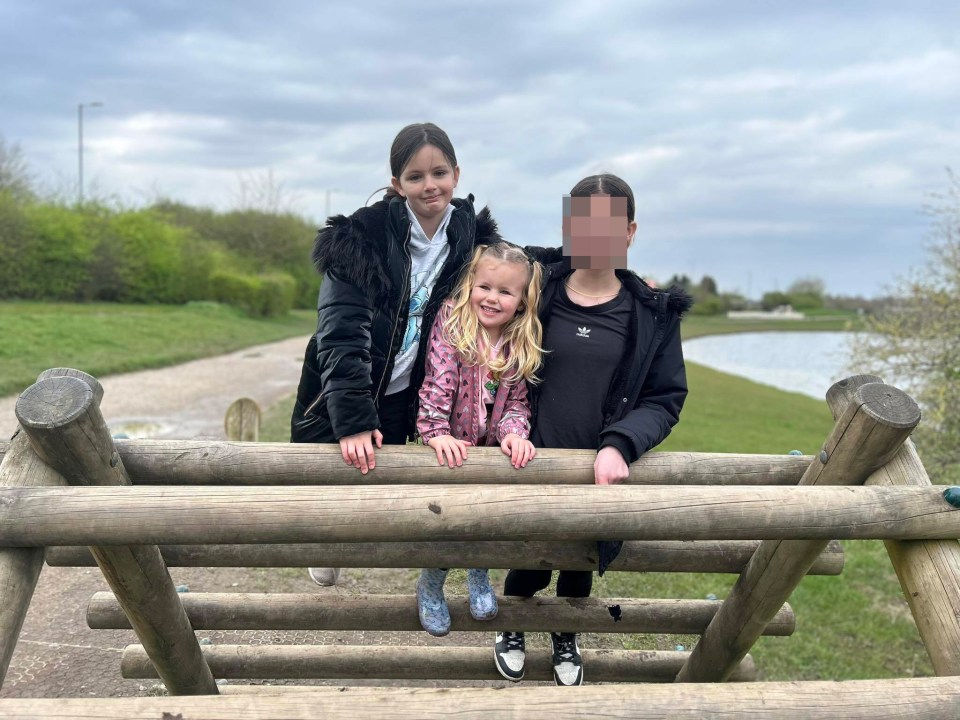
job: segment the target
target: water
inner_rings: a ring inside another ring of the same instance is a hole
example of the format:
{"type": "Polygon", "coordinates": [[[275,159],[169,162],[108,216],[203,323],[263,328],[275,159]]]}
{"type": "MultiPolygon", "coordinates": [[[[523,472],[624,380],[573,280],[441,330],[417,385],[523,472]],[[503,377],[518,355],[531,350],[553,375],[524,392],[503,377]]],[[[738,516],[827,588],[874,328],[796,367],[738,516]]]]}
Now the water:
{"type": "Polygon", "coordinates": [[[753,332],[703,337],[684,341],[683,348],[685,359],[713,369],[788,391],[800,393],[822,400],[828,388],[837,381],[853,374],[850,346],[851,332],[753,332]]]}

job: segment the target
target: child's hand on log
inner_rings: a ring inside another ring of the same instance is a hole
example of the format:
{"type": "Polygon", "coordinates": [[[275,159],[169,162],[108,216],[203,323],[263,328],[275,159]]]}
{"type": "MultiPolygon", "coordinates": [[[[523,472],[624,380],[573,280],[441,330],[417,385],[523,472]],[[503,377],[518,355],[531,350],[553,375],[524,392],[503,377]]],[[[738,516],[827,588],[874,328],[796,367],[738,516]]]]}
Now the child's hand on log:
{"type": "Polygon", "coordinates": [[[629,477],[629,467],[620,452],[614,446],[607,446],[600,449],[596,458],[594,467],[595,473],[595,485],[605,485],[620,484],[629,477]]]}
{"type": "Polygon", "coordinates": [[[520,468],[525,467],[527,463],[535,457],[536,453],[536,449],[530,441],[522,438],[513,432],[505,436],[501,444],[501,448],[504,454],[510,457],[511,464],[516,468],[520,468]]]}
{"type": "Polygon", "coordinates": [[[449,435],[439,435],[427,441],[427,445],[435,449],[440,466],[444,464],[446,457],[446,462],[450,468],[462,466],[463,461],[467,459],[467,447],[473,444],[468,441],[464,441],[458,440],[449,435]]]}

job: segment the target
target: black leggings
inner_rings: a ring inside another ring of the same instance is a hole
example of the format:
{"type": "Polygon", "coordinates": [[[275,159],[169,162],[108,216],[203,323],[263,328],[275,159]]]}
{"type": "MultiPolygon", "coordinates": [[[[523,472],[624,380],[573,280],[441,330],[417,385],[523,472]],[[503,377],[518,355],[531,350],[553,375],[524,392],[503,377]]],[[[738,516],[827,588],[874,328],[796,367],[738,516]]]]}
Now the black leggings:
{"type": "MultiPolygon", "coordinates": [[[[548,587],[553,572],[549,570],[513,570],[509,571],[505,581],[504,595],[508,596],[531,597],[538,591],[548,587]]],[[[557,592],[558,597],[582,598],[589,597],[592,587],[593,572],[589,571],[577,571],[561,570],[558,577],[557,592]]]]}
{"type": "Polygon", "coordinates": [[[378,413],[381,425],[379,429],[383,435],[383,444],[388,445],[405,445],[407,440],[407,420],[410,403],[414,397],[412,389],[409,388],[386,396],[379,402],[378,413]]]}

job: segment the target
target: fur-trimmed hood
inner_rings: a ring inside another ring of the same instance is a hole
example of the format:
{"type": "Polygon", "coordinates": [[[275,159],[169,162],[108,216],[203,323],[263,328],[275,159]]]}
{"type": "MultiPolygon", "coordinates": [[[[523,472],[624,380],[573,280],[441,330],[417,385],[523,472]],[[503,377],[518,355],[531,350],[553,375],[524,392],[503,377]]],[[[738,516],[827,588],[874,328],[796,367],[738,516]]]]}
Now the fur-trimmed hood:
{"type": "MultiPolygon", "coordinates": [[[[365,289],[374,298],[392,290],[388,263],[391,257],[391,235],[404,243],[408,235],[409,223],[406,205],[402,198],[395,196],[380,200],[371,206],[360,208],[350,216],[339,215],[329,218],[325,227],[321,228],[315,240],[312,256],[315,266],[322,275],[331,270],[339,277],[365,289]]],[[[484,207],[475,217],[475,232],[477,240],[491,243],[501,240],[496,222],[492,217],[488,208],[484,207]]],[[[464,199],[454,198],[452,203],[456,209],[451,218],[451,226],[472,230],[474,217],[473,194],[464,199]]]]}

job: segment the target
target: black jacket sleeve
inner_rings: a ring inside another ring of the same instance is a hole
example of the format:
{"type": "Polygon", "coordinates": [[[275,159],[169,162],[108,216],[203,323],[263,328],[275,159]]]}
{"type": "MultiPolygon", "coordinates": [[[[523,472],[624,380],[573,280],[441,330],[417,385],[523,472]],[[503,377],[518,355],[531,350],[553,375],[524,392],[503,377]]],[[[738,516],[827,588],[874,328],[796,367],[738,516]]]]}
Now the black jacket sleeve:
{"type": "Polygon", "coordinates": [[[368,294],[354,284],[343,279],[332,270],[328,270],[321,287],[318,302],[317,354],[321,383],[321,401],[325,402],[334,435],[337,439],[379,427],[379,420],[371,391],[371,326],[373,314],[368,294]]]}
{"type": "Polygon", "coordinates": [[[600,447],[613,446],[620,451],[627,463],[633,463],[645,453],[663,441],[677,422],[687,394],[687,385],[681,344],[679,316],[675,314],[670,317],[663,339],[658,347],[634,408],[620,420],[607,427],[601,434],[600,447]]]}

